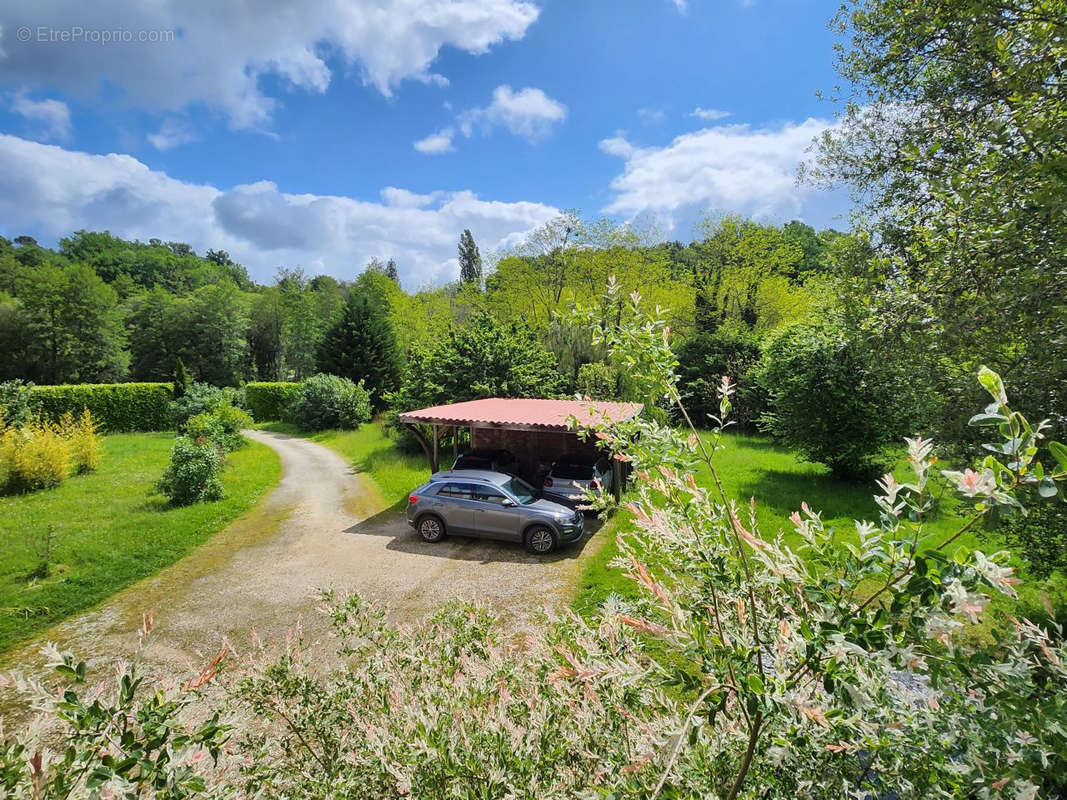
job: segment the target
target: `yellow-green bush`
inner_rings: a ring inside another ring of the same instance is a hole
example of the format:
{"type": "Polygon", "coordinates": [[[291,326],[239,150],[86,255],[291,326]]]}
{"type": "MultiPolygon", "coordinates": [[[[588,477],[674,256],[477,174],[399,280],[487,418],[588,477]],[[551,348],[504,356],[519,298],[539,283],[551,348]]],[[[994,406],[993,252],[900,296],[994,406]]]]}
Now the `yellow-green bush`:
{"type": "Polygon", "coordinates": [[[58,423],[36,418],[20,427],[0,425],[0,492],[6,493],[32,491],[57,486],[71,474],[88,472],[96,469],[100,459],[100,447],[97,426],[88,410],[77,417],[70,413],[63,414],[58,423]]]}

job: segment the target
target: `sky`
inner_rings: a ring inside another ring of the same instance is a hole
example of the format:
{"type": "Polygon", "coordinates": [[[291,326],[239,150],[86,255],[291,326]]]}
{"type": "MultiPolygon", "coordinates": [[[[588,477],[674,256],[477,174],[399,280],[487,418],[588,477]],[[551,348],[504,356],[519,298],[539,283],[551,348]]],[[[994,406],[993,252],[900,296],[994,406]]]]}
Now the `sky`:
{"type": "Polygon", "coordinates": [[[352,279],[372,257],[397,259],[403,283],[411,289],[455,278],[457,236],[468,227],[484,252],[503,251],[564,209],[625,221],[654,219],[664,238],[688,241],[703,214],[736,213],[775,223],[799,218],[817,227],[847,227],[847,196],[796,183],[796,170],[813,138],[833,123],[835,106],[816,96],[839,82],[833,69],[832,0],[244,0],[100,0],[93,2],[0,0],[0,235],[31,235],[47,245],[78,229],[105,230],[126,238],[189,242],[198,252],[224,248],[259,281],[267,281],[281,265],[352,279]]]}

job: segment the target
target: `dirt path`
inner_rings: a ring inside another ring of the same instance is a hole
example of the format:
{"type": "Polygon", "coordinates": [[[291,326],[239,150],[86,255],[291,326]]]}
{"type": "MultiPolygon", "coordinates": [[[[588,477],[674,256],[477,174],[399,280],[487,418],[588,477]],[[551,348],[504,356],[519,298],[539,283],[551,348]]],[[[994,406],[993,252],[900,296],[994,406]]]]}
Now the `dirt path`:
{"type": "Polygon", "coordinates": [[[98,608],[68,620],[6,658],[8,664],[33,672],[42,640],[48,639],[75,650],[95,671],[118,658],[127,658],[136,651],[143,612],[153,611],[156,630],[138,660],[161,675],[195,669],[228,639],[240,651],[254,629],[263,637],[282,636],[299,621],[306,636],[317,640],[325,631],[315,607],[317,588],[357,591],[388,606],[394,619],[417,619],[451,598],[474,598],[498,608],[513,627],[521,628],[524,617],[547,604],[562,608],[569,600],[583,561],[595,548],[587,546],[589,535],[578,545],[547,558],[530,556],[518,545],[456,537],[434,545],[424,543],[405,522],[402,511],[373,512],[382,505],[376,489],[366,484],[339,455],[325,447],[297,437],[257,431],[247,435],[275,449],[281,458],[284,474],[278,486],[248,515],[232,524],[180,562],[116,595],[98,608]]]}

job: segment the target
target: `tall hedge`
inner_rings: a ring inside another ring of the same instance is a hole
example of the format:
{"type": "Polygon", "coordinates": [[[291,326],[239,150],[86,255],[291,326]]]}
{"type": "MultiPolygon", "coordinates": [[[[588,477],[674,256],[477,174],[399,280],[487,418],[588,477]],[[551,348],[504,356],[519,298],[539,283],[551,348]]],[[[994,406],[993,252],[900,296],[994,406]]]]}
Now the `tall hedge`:
{"type": "Polygon", "coordinates": [[[86,407],[106,432],[142,431],[158,431],[172,429],[173,423],[167,405],[173,398],[172,383],[123,383],[118,384],[89,384],[32,386],[30,390],[30,403],[32,411],[54,421],[67,411],[79,415],[86,407]]]}
{"type": "Polygon", "coordinates": [[[244,404],[257,422],[287,420],[289,415],[288,411],[294,400],[300,393],[300,384],[293,382],[251,382],[244,385],[244,404]]]}

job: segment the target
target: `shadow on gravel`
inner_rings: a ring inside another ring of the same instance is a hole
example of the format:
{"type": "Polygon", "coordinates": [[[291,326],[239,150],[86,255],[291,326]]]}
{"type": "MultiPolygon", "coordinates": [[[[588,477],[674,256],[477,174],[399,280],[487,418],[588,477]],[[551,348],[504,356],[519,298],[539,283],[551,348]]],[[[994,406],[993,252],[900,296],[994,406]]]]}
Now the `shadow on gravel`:
{"type": "Polygon", "coordinates": [[[587,544],[604,523],[595,517],[587,517],[583,538],[546,556],[535,555],[526,551],[523,544],[456,535],[437,543],[427,543],[406,523],[405,512],[407,504],[405,500],[343,531],[348,534],[390,537],[392,541],[386,545],[387,549],[407,553],[483,563],[547,563],[575,559],[581,554],[587,544]]]}

